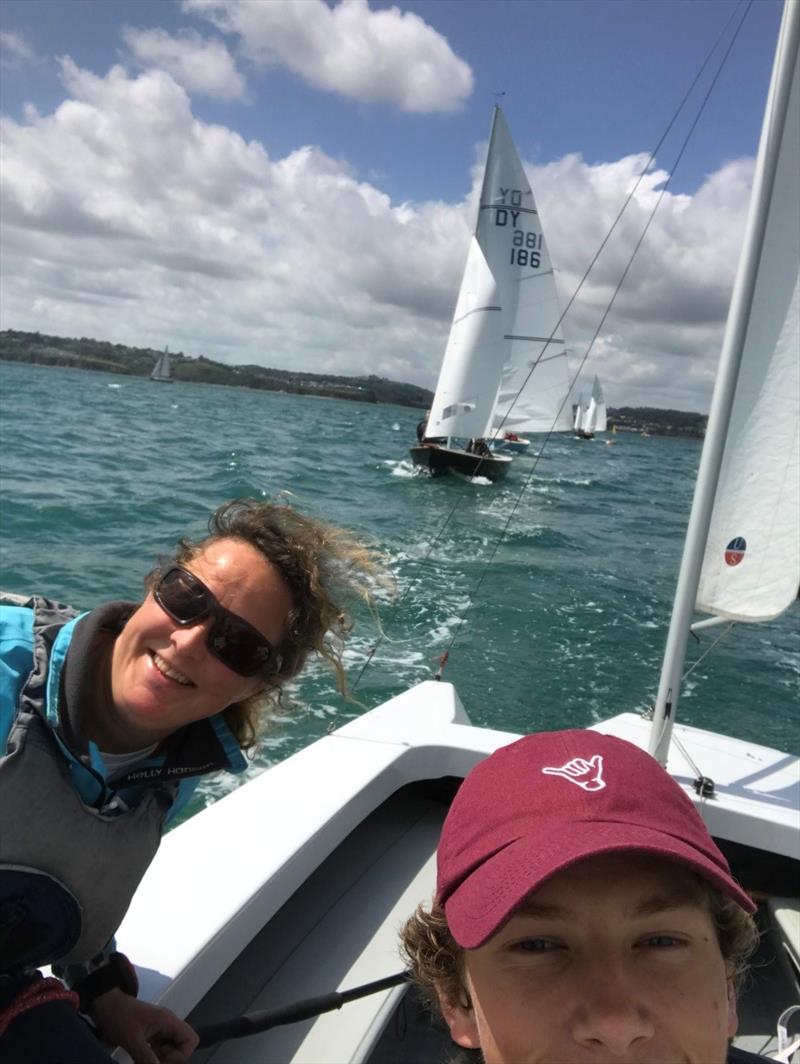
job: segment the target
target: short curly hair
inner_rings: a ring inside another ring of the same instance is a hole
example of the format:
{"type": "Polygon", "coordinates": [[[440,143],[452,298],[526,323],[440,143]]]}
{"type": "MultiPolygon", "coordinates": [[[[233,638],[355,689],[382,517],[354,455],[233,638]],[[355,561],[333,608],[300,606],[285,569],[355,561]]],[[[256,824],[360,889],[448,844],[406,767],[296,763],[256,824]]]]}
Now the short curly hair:
{"type": "MultiPolygon", "coordinates": [[[[439,994],[448,1000],[471,1007],[464,976],[464,950],[451,935],[443,907],[434,900],[430,905],[420,904],[401,930],[401,952],[422,998],[435,1015],[440,1015],[439,994]]],[[[729,976],[738,992],[747,969],[748,959],[757,946],[759,935],[754,919],[735,902],[698,877],[698,887],[707,904],[716,928],[721,953],[729,976]]]]}
{"type": "Polygon", "coordinates": [[[209,534],[198,540],[181,539],[171,559],[148,574],[144,584],[151,591],[161,572],[171,564],[187,565],[215,540],[238,539],[251,545],[278,568],[290,591],[293,605],[288,617],[288,633],[279,648],[281,657],[280,669],[268,678],[263,689],[251,698],[230,705],[223,713],[241,748],[247,750],[255,746],[259,720],[264,710],[283,710],[282,687],[300,673],[312,653],[320,656],[332,669],[342,696],[349,698],[342,658],[344,641],[353,624],[345,609],[347,601],[360,599],[372,608],[374,587],[388,583],[377,552],[348,531],[303,514],[285,503],[242,498],[222,504],[209,518],[209,534]]]}

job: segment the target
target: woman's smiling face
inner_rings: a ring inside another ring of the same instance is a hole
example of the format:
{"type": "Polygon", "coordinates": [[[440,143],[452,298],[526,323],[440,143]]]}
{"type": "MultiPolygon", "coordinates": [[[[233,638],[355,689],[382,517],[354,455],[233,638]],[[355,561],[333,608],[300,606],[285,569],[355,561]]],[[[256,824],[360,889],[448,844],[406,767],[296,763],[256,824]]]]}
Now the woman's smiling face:
{"type": "Polygon", "coordinates": [[[454,1040],[462,1046],[481,1049],[486,1064],[721,1064],[737,1024],[734,996],[707,901],[692,872],[677,863],[660,858],[623,854],[590,858],[558,874],[541,886],[485,946],[464,952],[465,981],[471,1003],[440,1002],[454,1040]]]}
{"type": "MultiPolygon", "coordinates": [[[[206,643],[211,620],[208,616],[196,625],[180,627],[149,594],[115,641],[111,666],[111,695],[113,704],[109,718],[93,722],[91,737],[104,749],[137,749],[158,741],[190,722],[209,717],[263,689],[264,678],[240,676],[211,654],[206,643]]],[[[249,543],[233,538],[213,541],[185,566],[208,587],[220,604],[255,627],[275,648],[279,647],[285,635],[293,598],[279,570],[249,543]]]]}

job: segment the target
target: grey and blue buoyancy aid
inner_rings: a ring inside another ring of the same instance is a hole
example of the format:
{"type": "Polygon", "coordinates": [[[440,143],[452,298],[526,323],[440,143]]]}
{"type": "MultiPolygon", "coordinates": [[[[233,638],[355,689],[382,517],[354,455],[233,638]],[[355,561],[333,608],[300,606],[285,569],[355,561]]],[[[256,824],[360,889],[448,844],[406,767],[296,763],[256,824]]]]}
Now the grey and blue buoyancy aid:
{"type": "MultiPolygon", "coordinates": [[[[104,777],[102,757],[93,745],[79,739],[81,718],[94,680],[92,667],[98,642],[117,634],[136,606],[115,602],[83,616],[43,599],[33,599],[26,610],[11,610],[10,627],[32,624],[30,673],[18,689],[14,718],[0,763],[0,973],[51,963],[83,964],[101,952],[117,930],[138,884],[158,849],[166,816],[176,804],[179,788],[184,801],[200,774],[222,768],[240,772],[246,763],[222,720],[215,718],[182,729],[163,744],[163,751],[108,782],[104,777]]],[[[0,697],[14,697],[7,690],[0,697]]]]}

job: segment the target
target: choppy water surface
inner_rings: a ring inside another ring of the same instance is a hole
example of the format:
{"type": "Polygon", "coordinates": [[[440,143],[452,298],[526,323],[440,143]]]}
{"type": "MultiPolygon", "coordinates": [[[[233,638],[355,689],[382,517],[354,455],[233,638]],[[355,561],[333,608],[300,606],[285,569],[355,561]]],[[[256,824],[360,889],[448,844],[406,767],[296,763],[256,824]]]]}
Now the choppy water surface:
{"type": "MultiPolygon", "coordinates": [[[[0,428],[2,447],[0,586],[8,591],[38,592],[85,609],[105,599],[138,597],[143,576],[159,553],[169,552],[179,534],[201,534],[210,511],[227,498],[287,492],[298,507],[361,532],[384,548],[399,594],[381,609],[385,637],[355,692],[367,709],[434,674],[439,657],[455,637],[446,671],[475,723],[517,731],[585,725],[618,712],[646,708],[655,694],[700,446],[688,441],[620,435],[613,446],[564,438],[551,441],[535,468],[531,458],[519,458],[501,486],[449,477],[435,480],[413,469],[406,455],[419,414],[414,410],[187,384],[158,385],[147,380],[0,363],[0,428]]],[[[681,700],[680,720],[800,753],[797,716],[800,639],[796,609],[773,623],[737,628],[693,673],[681,700]]],[[[288,755],[363,709],[342,702],[325,670],[313,665],[294,689],[299,708],[266,739],[252,771],[288,755]]],[[[380,634],[367,615],[360,617],[346,656],[354,679],[380,634]]],[[[227,780],[204,785],[203,798],[232,785],[227,780]]],[[[688,649],[691,664],[716,637],[688,649]]]]}

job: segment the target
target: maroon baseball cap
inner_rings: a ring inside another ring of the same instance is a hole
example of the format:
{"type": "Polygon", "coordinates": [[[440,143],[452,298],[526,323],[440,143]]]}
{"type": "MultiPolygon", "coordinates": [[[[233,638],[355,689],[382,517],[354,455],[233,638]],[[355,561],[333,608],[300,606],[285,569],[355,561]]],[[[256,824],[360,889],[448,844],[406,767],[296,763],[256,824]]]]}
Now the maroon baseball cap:
{"type": "Polygon", "coordinates": [[[438,870],[436,899],[444,908],[451,933],[464,949],[480,947],[501,927],[525,898],[553,875],[586,858],[611,853],[643,853],[675,860],[697,873],[751,914],[757,907],[733,878],[729,867],[689,797],[651,755],[627,741],[590,730],[567,730],[529,735],[493,753],[470,772],[455,797],[445,821],[437,853],[438,870]]]}

